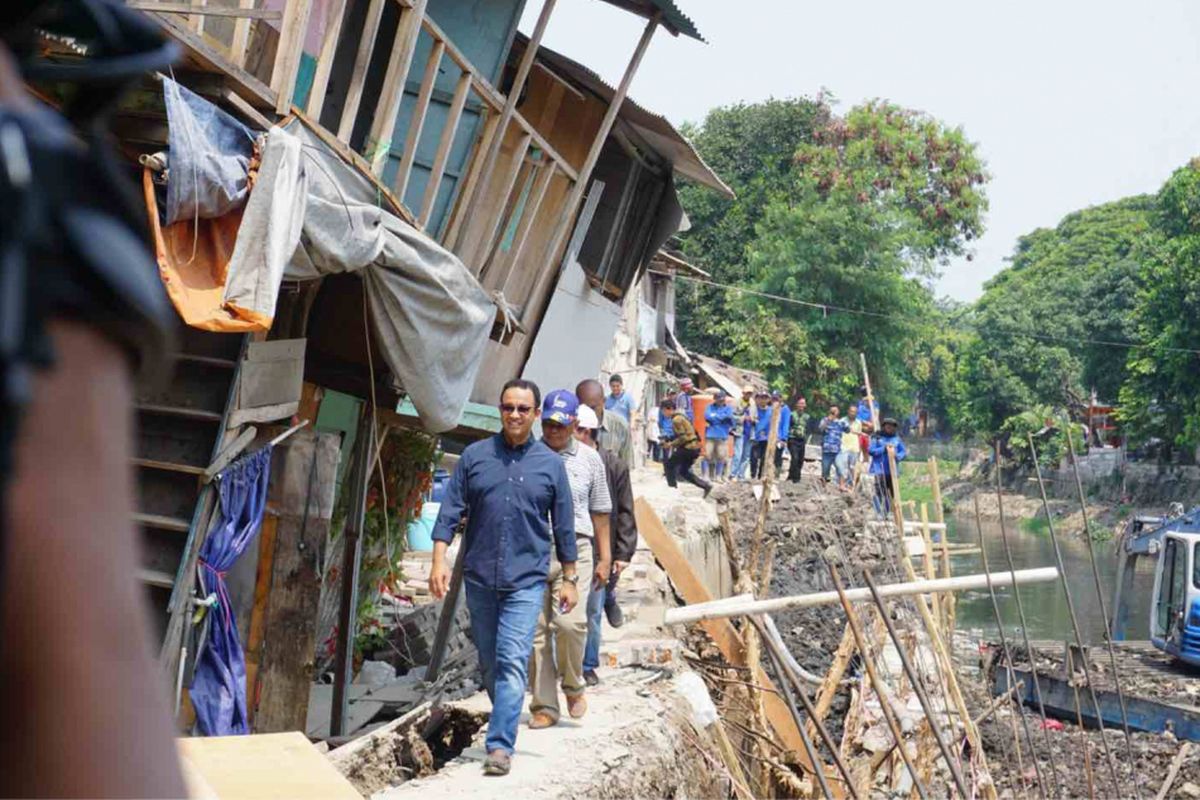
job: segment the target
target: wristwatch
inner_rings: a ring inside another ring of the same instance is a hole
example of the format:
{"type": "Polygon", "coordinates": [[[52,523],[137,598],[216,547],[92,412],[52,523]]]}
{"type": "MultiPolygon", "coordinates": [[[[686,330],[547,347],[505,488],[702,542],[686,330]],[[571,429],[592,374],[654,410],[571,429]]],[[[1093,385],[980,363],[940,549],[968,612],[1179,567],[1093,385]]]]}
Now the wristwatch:
{"type": "Polygon", "coordinates": [[[579,577],[578,573],[568,576],[564,576],[563,581],[572,585],[576,587],[579,581],[579,577]]]}

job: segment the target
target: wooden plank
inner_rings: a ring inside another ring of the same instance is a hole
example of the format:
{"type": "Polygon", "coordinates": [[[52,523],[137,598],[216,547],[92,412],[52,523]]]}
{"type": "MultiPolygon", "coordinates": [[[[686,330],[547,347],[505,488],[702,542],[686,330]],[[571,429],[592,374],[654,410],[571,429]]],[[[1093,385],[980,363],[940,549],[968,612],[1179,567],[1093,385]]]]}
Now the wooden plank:
{"type": "Polygon", "coordinates": [[[542,167],[542,172],[532,190],[532,195],[526,206],[525,212],[515,237],[515,243],[509,258],[503,277],[496,281],[495,288],[502,292],[507,288],[508,281],[516,267],[520,263],[531,232],[551,183],[557,174],[557,163],[551,160],[546,166],[542,167]]]}
{"type": "Polygon", "coordinates": [[[384,8],[385,0],[370,0],[364,25],[351,75],[347,96],[343,105],[342,114],[337,132],[337,139],[347,143],[351,140],[361,101],[366,76],[372,56],[384,8]]]}
{"type": "Polygon", "coordinates": [[[190,524],[188,519],[139,512],[135,512],[131,517],[136,524],[146,527],[185,533],[189,530],[190,524]]]}
{"type": "Polygon", "coordinates": [[[561,213],[541,259],[540,273],[529,296],[532,301],[526,304],[522,321],[530,329],[537,326],[533,315],[542,313],[543,303],[539,301],[549,284],[560,272],[556,268],[558,251],[583,198],[589,180],[622,105],[659,22],[656,15],[647,24],[603,118],[571,192],[563,205],[561,213]]]}
{"type": "Polygon", "coordinates": [[[189,15],[201,17],[212,16],[219,17],[278,21],[283,18],[282,12],[270,10],[256,9],[251,6],[234,8],[230,7],[210,6],[203,2],[197,3],[169,2],[155,2],[155,0],[125,0],[125,5],[131,8],[145,11],[189,15]]]}
{"type": "MultiPolygon", "coordinates": [[[[482,177],[471,196],[466,198],[465,213],[469,219],[479,213],[480,205],[488,193],[489,185],[509,123],[515,112],[529,74],[536,57],[543,36],[557,0],[544,0],[538,19],[526,45],[517,69],[512,86],[504,100],[503,106],[500,112],[499,135],[490,142],[483,156],[482,177]]],[[[490,236],[484,240],[490,246],[490,236]]],[[[485,249],[484,258],[488,255],[485,249]]]]}
{"type": "Polygon", "coordinates": [[[163,416],[171,416],[205,422],[220,422],[222,418],[221,414],[200,409],[156,404],[150,404],[138,403],[137,408],[138,412],[163,416]]]}
{"type": "Polygon", "coordinates": [[[188,57],[205,69],[223,74],[234,90],[249,102],[263,108],[274,107],[275,94],[270,87],[248,72],[241,65],[233,63],[228,54],[213,46],[189,29],[175,17],[153,14],[146,17],[184,47],[188,57]]]}
{"type": "Polygon", "coordinates": [[[269,603],[278,519],[278,515],[268,510],[264,515],[258,538],[258,558],[252,609],[245,650],[247,709],[249,720],[253,724],[258,695],[258,675],[263,645],[266,613],[269,603]]]}
{"type": "MultiPolygon", "coordinates": [[[[245,67],[246,53],[249,42],[251,26],[251,20],[247,18],[237,20],[235,24],[230,51],[230,56],[233,62],[239,67],[245,67]]],[[[256,0],[239,0],[239,9],[253,9],[256,0]]]]}
{"type": "Polygon", "coordinates": [[[242,409],[238,409],[231,414],[229,420],[229,425],[235,428],[241,425],[252,422],[263,423],[276,421],[285,419],[293,415],[299,409],[299,400],[273,405],[242,409]]]}
{"type": "Polygon", "coordinates": [[[272,87],[277,93],[275,109],[277,114],[286,115],[291,107],[312,6],[312,0],[287,0],[280,39],[272,74],[272,87]]]}
{"type": "Polygon", "coordinates": [[[394,186],[395,195],[403,202],[423,129],[445,49],[445,42],[436,40],[428,57],[412,118],[410,122],[405,145],[394,186]]]}
{"type": "Polygon", "coordinates": [[[171,588],[174,583],[174,577],[168,573],[160,571],[139,568],[136,573],[138,579],[141,583],[162,588],[171,588]]]}
{"type": "Polygon", "coordinates": [[[140,458],[135,458],[131,461],[136,467],[164,471],[176,472],[200,476],[204,474],[204,469],[190,465],[171,462],[140,458]]]}
{"type": "Polygon", "coordinates": [[[469,226],[466,216],[466,204],[478,181],[482,168],[482,155],[492,138],[498,135],[499,114],[491,113],[487,117],[477,146],[473,148],[474,152],[465,180],[461,186],[447,231],[441,242],[448,250],[458,253],[457,243],[462,234],[469,226]]]}
{"type": "Polygon", "coordinates": [[[306,108],[307,113],[316,120],[320,119],[335,59],[336,51],[342,29],[346,0],[331,0],[328,9],[324,36],[306,108]]]}
{"type": "Polygon", "coordinates": [[[317,634],[315,621],[322,581],[317,559],[329,534],[332,490],[337,476],[341,436],[337,433],[317,433],[305,428],[289,439],[277,470],[269,500],[278,511],[270,595],[263,623],[263,649],[258,673],[260,686],[254,722],[254,731],[305,730],[317,634]]]}
{"type": "Polygon", "coordinates": [[[433,163],[418,217],[419,224],[423,228],[428,225],[445,172],[471,86],[471,73],[464,71],[460,77],[455,89],[439,144],[433,163]]]}
{"type": "MultiPolygon", "coordinates": [[[[635,501],[635,516],[640,533],[682,597],[689,604],[709,602],[714,598],[697,575],[676,541],[665,528],[651,506],[642,497],[635,501]]],[[[754,682],[765,688],[763,700],[767,718],[779,738],[803,763],[808,764],[802,737],[793,720],[789,709],[772,682],[759,665],[750,665],[754,673],[754,682]]],[[[744,665],[745,652],[740,636],[727,619],[705,621],[700,624],[731,664],[744,665]]]]}
{"type": "Polygon", "coordinates": [[[502,189],[497,202],[491,209],[482,210],[485,220],[484,234],[477,242],[477,246],[474,252],[477,266],[467,265],[476,275],[481,275],[489,262],[498,232],[503,224],[507,222],[509,199],[513,193],[522,170],[530,147],[531,137],[526,133],[518,140],[506,173],[503,178],[502,189]]]}
{"type": "Polygon", "coordinates": [[[379,99],[367,141],[367,158],[375,175],[381,175],[388,158],[397,115],[403,95],[426,7],[428,0],[416,0],[412,8],[402,13],[379,99]]]}
{"type": "Polygon", "coordinates": [[[258,800],[361,800],[361,796],[330,762],[299,730],[267,735],[212,737],[186,737],[176,740],[180,758],[190,771],[202,777],[218,798],[254,798],[258,800]]]}
{"type": "Polygon", "coordinates": [[[211,464],[203,470],[203,474],[205,482],[211,481],[214,477],[244,451],[245,449],[257,436],[257,429],[251,425],[237,435],[235,439],[220,451],[211,464]]]}

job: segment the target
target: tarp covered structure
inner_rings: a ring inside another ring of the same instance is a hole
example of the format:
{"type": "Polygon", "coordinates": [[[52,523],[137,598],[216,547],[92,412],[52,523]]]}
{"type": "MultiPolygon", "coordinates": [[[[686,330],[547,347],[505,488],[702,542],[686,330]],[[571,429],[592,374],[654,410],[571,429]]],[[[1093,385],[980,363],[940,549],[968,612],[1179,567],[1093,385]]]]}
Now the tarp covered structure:
{"type": "MultiPolygon", "coordinates": [[[[496,314],[493,300],[459,259],[399,216],[368,177],[343,158],[297,118],[270,130],[262,141],[262,163],[244,208],[201,225],[200,247],[195,247],[186,220],[163,229],[153,208],[151,212],[160,266],[168,292],[185,322],[211,330],[269,330],[282,280],[313,280],[336,273],[358,273],[363,279],[374,334],[383,361],[414,404],[426,429],[439,433],[455,427],[470,394],[496,314]],[[230,229],[236,230],[236,241],[229,243],[230,229]],[[240,214],[235,227],[229,219],[240,214]]],[[[148,181],[148,202],[154,198],[148,181]]]]}

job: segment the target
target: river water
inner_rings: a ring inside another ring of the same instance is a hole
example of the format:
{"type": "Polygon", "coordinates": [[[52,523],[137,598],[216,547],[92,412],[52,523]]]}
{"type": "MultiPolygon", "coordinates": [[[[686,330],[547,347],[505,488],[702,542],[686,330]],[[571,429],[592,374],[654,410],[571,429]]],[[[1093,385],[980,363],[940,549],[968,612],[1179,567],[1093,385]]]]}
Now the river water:
{"type": "MultiPolygon", "coordinates": [[[[1101,642],[1106,626],[1097,596],[1086,544],[1081,538],[1059,534],[1067,580],[1085,642],[1101,642]]],[[[1020,597],[1031,639],[1073,639],[1066,600],[1060,581],[1021,586],[1020,597]]],[[[1015,519],[1005,523],[1014,565],[1017,569],[1055,566],[1054,548],[1048,533],[1025,531],[1015,519]]],[[[957,607],[957,627],[961,630],[981,629],[986,636],[995,636],[995,619],[988,591],[960,592],[957,607]]],[[[1128,639],[1148,638],[1148,614],[1153,576],[1153,560],[1141,559],[1130,609],[1128,639]]],[[[1106,607],[1111,615],[1112,594],[1117,568],[1117,557],[1113,541],[1094,543],[1106,607]]],[[[999,522],[983,520],[982,537],[992,572],[1006,571],[1008,567],[999,522]]],[[[1019,636],[1019,618],[1012,588],[997,589],[997,599],[1007,635],[1019,636]]],[[[956,515],[948,518],[949,541],[978,544],[980,539],[974,519],[956,515]]],[[[953,574],[958,575],[983,573],[981,554],[975,553],[952,557],[953,574]]]]}

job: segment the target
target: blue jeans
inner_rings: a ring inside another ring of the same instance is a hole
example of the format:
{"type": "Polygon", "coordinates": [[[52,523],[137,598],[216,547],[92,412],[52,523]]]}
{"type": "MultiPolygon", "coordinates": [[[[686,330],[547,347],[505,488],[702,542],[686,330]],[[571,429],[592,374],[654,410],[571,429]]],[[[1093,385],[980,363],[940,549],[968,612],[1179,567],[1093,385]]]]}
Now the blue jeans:
{"type": "Polygon", "coordinates": [[[734,447],[733,456],[729,472],[729,477],[735,479],[744,479],[746,468],[748,467],[750,455],[750,448],[746,446],[746,441],[747,437],[743,435],[734,438],[734,447]]]}
{"type": "Polygon", "coordinates": [[[511,755],[515,747],[516,734],[528,682],[528,668],[534,637],[546,590],[543,580],[530,587],[513,591],[497,591],[465,580],[466,600],[470,614],[472,636],[480,658],[485,687],[493,706],[485,741],[486,751],[503,750],[511,755]]]}
{"type": "Polygon", "coordinates": [[[830,475],[838,457],[839,453],[823,451],[822,454],[822,470],[821,468],[822,479],[827,483],[830,479],[830,475]]]}
{"type": "Polygon", "coordinates": [[[599,664],[599,653],[602,636],[601,628],[604,616],[604,610],[609,604],[610,597],[615,603],[615,592],[618,576],[610,574],[607,586],[598,590],[593,589],[588,595],[587,606],[587,616],[588,624],[586,645],[582,664],[585,671],[598,669],[599,664]]]}

